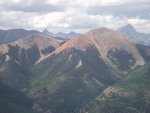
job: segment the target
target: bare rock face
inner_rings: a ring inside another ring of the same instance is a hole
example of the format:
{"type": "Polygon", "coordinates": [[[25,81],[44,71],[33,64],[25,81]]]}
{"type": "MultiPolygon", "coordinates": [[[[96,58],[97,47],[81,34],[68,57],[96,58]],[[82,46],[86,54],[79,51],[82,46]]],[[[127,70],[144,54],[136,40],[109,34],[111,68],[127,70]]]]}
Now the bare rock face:
{"type": "Polygon", "coordinates": [[[84,51],[89,47],[93,47],[97,49],[101,55],[101,58],[106,61],[111,62],[112,62],[111,59],[108,58],[108,53],[111,51],[122,51],[127,52],[125,53],[129,55],[133,58],[127,60],[131,60],[129,61],[130,63],[132,59],[133,60],[135,60],[134,65],[132,65],[132,69],[133,68],[139,65],[143,65],[145,63],[144,60],[140,54],[134,43],[133,43],[131,39],[130,39],[126,36],[118,32],[116,32],[110,29],[106,28],[98,28],[100,29],[95,29],[90,31],[83,35],[80,35],[73,39],[68,41],[62,46],[55,50],[57,51],[53,52],[57,54],[63,51],[71,48],[75,48],[79,50],[84,51]]]}
{"type": "Polygon", "coordinates": [[[27,37],[16,41],[9,44],[16,46],[15,45],[21,46],[20,47],[28,49],[29,48],[35,45],[40,49],[44,49],[51,45],[52,46],[56,48],[60,46],[58,45],[63,41],[55,39],[44,35],[42,34],[33,34],[31,35],[30,35],[27,37]]]}
{"type": "Polygon", "coordinates": [[[51,37],[49,37],[40,33],[34,33],[26,37],[13,42],[7,43],[9,44],[4,44],[0,45],[0,52],[3,54],[8,54],[6,55],[12,57],[12,53],[14,58],[15,55],[15,60],[16,60],[20,62],[21,59],[25,59],[29,61],[27,62],[32,62],[32,65],[36,63],[37,62],[44,60],[48,54],[52,53],[55,49],[59,47],[63,41],[62,40],[58,40],[51,37]],[[22,58],[23,57],[25,58],[22,58]]]}

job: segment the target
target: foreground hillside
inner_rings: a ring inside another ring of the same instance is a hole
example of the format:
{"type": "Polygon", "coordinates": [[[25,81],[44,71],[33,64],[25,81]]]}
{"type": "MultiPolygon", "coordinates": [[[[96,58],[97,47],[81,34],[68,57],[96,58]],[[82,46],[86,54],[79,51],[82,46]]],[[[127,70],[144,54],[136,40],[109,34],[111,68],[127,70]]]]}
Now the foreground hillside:
{"type": "Polygon", "coordinates": [[[34,112],[33,112],[32,107],[32,101],[26,96],[21,92],[12,88],[5,84],[1,82],[0,83],[0,112],[2,113],[36,113],[34,112]]]}
{"type": "Polygon", "coordinates": [[[47,110],[49,109],[56,112],[57,113],[64,112],[62,113],[71,112],[77,112],[82,104],[84,104],[96,96],[107,86],[116,82],[117,79],[119,79],[119,75],[106,65],[104,61],[99,58],[98,55],[99,55],[96,50],[81,52],[75,49],[72,49],[68,51],[70,52],[65,51],[56,56],[55,55],[43,62],[33,68],[33,75],[31,78],[30,85],[30,96],[34,98],[35,99],[35,103],[36,105],[38,101],[39,107],[43,107],[41,109],[46,108],[43,110],[47,110]]]}
{"type": "Polygon", "coordinates": [[[150,111],[150,102],[149,104],[150,98],[150,80],[149,82],[150,76],[150,63],[148,63],[143,66],[135,70],[129,74],[129,77],[119,83],[116,84],[111,86],[104,90],[102,94],[95,99],[96,100],[92,102],[88,105],[87,110],[88,113],[110,113],[111,110],[111,113],[149,113],[150,111]]]}

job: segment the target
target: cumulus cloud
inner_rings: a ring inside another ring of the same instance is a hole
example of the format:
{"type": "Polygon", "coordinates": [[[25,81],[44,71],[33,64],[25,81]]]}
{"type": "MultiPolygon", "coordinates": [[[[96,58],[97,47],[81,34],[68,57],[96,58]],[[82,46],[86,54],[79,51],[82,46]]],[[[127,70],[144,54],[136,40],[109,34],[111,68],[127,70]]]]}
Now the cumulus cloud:
{"type": "Polygon", "coordinates": [[[148,0],[138,0],[134,1],[128,0],[74,0],[76,1],[68,0],[14,0],[10,1],[8,0],[1,0],[0,3],[0,28],[6,28],[4,29],[11,28],[20,28],[33,29],[42,30],[46,28],[47,28],[53,32],[57,32],[61,31],[66,32],[72,31],[83,32],[93,28],[106,26],[113,29],[117,29],[119,27],[129,23],[134,25],[139,31],[149,33],[150,25],[150,12],[149,14],[150,6],[150,1],[148,0]]]}

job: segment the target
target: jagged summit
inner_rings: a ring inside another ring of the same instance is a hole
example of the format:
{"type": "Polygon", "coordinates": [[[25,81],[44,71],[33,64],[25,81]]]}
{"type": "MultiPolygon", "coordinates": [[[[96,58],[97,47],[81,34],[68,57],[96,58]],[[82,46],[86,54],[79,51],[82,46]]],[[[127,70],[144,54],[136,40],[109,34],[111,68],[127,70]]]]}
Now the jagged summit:
{"type": "Polygon", "coordinates": [[[118,29],[118,31],[126,35],[132,39],[132,40],[136,41],[136,43],[148,46],[150,45],[150,34],[140,33],[131,25],[129,24],[127,25],[122,27],[118,29]]]}
{"type": "Polygon", "coordinates": [[[71,39],[75,37],[81,33],[77,33],[73,31],[72,31],[68,33],[59,32],[57,33],[53,33],[49,31],[47,30],[49,29],[44,29],[43,32],[43,34],[45,34],[49,36],[55,37],[63,39],[71,39]]]}
{"type": "Polygon", "coordinates": [[[135,28],[130,24],[128,24],[118,29],[118,31],[123,31],[127,33],[130,32],[135,32],[136,33],[137,32],[135,28]]]}

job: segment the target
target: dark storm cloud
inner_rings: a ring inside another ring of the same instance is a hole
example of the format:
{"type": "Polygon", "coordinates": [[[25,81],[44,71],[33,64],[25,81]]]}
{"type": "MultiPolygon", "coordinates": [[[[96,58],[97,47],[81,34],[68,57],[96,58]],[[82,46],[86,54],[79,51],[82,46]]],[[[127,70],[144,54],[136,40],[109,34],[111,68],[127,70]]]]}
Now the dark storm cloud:
{"type": "Polygon", "coordinates": [[[65,10],[67,8],[63,5],[55,5],[44,3],[43,0],[34,0],[30,3],[22,1],[24,2],[20,2],[15,4],[6,4],[6,3],[1,6],[4,10],[13,11],[17,11],[28,12],[32,12],[30,13],[34,12],[36,13],[40,12],[38,13],[44,12],[42,13],[53,12],[61,12],[65,10]]]}
{"type": "Polygon", "coordinates": [[[132,17],[136,17],[139,16],[139,18],[146,19],[150,19],[150,4],[142,3],[133,3],[131,4],[124,4],[120,5],[104,6],[97,6],[89,7],[87,12],[89,13],[87,14],[96,15],[107,14],[111,14],[115,16],[124,16],[128,18],[132,17]]]}
{"type": "Polygon", "coordinates": [[[31,12],[44,12],[42,13],[51,12],[59,12],[64,11],[65,7],[61,5],[52,5],[42,4],[44,5],[38,4],[33,4],[29,6],[22,6],[24,7],[20,6],[14,6],[14,5],[7,8],[12,11],[12,10],[15,11],[31,12]]]}

